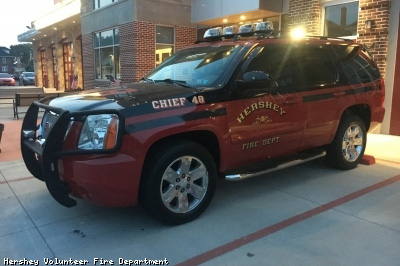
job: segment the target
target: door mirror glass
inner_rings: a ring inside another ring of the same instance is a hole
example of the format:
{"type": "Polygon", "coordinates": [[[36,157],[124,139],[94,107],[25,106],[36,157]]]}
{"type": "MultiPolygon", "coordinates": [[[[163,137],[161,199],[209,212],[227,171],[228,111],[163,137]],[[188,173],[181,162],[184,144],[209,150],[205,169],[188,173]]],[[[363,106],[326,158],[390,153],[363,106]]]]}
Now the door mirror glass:
{"type": "Polygon", "coordinates": [[[246,72],[243,76],[243,78],[244,82],[248,83],[255,82],[264,81],[266,82],[271,80],[271,78],[269,74],[265,73],[262,71],[249,71],[251,72],[246,72]]]}

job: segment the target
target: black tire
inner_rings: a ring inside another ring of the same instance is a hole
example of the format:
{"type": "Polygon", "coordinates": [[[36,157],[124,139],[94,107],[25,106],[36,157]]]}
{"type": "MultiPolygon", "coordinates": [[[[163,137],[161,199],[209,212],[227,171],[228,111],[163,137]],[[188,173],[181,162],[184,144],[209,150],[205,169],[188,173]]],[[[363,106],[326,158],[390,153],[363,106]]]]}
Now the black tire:
{"type": "Polygon", "coordinates": [[[334,138],[331,144],[327,148],[327,158],[330,164],[336,168],[346,170],[355,168],[359,163],[362,159],[366,146],[367,134],[365,125],[363,121],[360,117],[353,115],[345,115],[340,122],[338,129],[334,138]],[[353,136],[357,131],[356,130],[348,131],[350,129],[357,129],[359,133],[357,135],[353,136]],[[349,132],[354,132],[350,134],[349,132]],[[357,151],[356,153],[353,151],[357,151]]]}
{"type": "Polygon", "coordinates": [[[140,190],[140,201],[148,213],[165,224],[172,225],[176,225],[186,223],[195,219],[203,213],[210,203],[215,192],[217,172],[214,160],[206,148],[199,144],[191,141],[180,141],[178,142],[172,142],[159,146],[149,155],[144,166],[140,190]],[[162,199],[163,195],[165,199],[165,204],[162,199]],[[194,177],[195,173],[200,178],[194,177]],[[187,202],[187,206],[182,204],[187,202]]]}

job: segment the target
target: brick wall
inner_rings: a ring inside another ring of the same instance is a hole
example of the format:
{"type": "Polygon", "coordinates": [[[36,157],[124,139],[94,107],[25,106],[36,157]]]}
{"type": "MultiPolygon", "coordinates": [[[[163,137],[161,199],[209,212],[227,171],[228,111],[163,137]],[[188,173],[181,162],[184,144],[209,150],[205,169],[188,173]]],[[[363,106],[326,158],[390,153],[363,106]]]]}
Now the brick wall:
{"type": "Polygon", "coordinates": [[[196,28],[190,27],[181,27],[177,26],[176,28],[175,26],[175,51],[178,51],[188,46],[190,46],[194,44],[194,43],[197,39],[197,32],[196,28]]]}
{"type": "Polygon", "coordinates": [[[320,30],[321,32],[321,13],[320,4],[319,0],[289,0],[289,29],[299,26],[303,26],[306,30],[308,35],[321,35],[320,30]]]}
{"type": "MultiPolygon", "coordinates": [[[[156,48],[155,39],[155,32],[156,24],[144,21],[133,21],[131,22],[119,25],[120,41],[120,51],[121,83],[124,84],[138,81],[155,68],[155,52],[156,48]]],[[[83,65],[84,69],[84,74],[85,88],[90,89],[96,86],[108,86],[109,81],[95,81],[94,68],[93,40],[92,34],[86,34],[82,36],[83,54],[84,61],[83,65]]],[[[187,46],[193,45],[196,40],[196,29],[192,27],[187,27],[175,26],[175,52],[187,46]]]]}
{"type": "Polygon", "coordinates": [[[139,21],[134,21],[133,24],[133,69],[134,75],[133,77],[135,81],[139,80],[148,73],[155,67],[155,48],[156,50],[155,41],[155,24],[151,22],[139,21]]]}
{"type": "Polygon", "coordinates": [[[378,65],[380,69],[383,76],[385,76],[386,68],[386,60],[388,44],[388,33],[390,10],[390,0],[360,0],[360,8],[358,20],[358,32],[359,36],[357,41],[361,43],[366,44],[378,65]],[[372,20],[372,27],[370,30],[366,29],[366,20],[372,20]]]}

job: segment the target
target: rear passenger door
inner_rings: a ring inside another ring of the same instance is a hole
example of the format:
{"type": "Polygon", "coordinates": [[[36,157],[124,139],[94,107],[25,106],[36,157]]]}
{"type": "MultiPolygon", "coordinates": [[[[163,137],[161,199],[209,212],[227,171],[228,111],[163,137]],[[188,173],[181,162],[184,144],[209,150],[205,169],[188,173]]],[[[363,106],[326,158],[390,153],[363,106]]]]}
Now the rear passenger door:
{"type": "Polygon", "coordinates": [[[342,112],[342,98],[345,94],[345,83],[339,80],[339,74],[337,67],[332,59],[334,53],[328,45],[310,44],[296,44],[293,49],[293,67],[295,80],[302,103],[303,110],[305,118],[305,122],[301,146],[303,148],[310,148],[327,144],[331,141],[336,131],[337,124],[342,112]]]}

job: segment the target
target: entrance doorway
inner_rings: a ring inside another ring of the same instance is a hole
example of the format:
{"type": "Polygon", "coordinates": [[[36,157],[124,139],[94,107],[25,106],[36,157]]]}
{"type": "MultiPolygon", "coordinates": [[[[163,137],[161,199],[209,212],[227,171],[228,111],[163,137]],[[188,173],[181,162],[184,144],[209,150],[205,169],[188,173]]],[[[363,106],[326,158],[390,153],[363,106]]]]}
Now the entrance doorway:
{"type": "Polygon", "coordinates": [[[64,71],[64,77],[65,91],[70,91],[74,73],[73,72],[73,61],[72,57],[73,51],[72,43],[66,43],[64,44],[63,45],[63,51],[64,71]]]}

